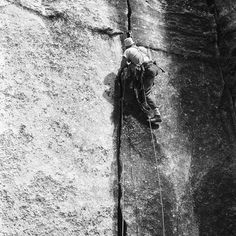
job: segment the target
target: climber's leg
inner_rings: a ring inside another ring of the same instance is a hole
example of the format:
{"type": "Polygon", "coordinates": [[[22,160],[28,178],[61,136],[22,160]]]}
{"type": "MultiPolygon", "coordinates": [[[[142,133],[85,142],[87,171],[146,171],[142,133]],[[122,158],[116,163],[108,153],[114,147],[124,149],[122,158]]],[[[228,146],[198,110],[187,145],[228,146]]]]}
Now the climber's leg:
{"type": "Polygon", "coordinates": [[[149,90],[145,92],[146,97],[146,101],[147,103],[153,111],[153,117],[150,118],[150,121],[153,122],[159,122],[163,121],[161,119],[161,115],[159,109],[159,108],[156,103],[155,100],[155,98],[150,88],[149,90]]]}
{"type": "Polygon", "coordinates": [[[158,68],[155,64],[151,63],[150,63],[145,66],[145,71],[143,77],[143,85],[145,92],[145,99],[147,103],[153,112],[153,117],[152,117],[149,119],[153,122],[162,122],[161,117],[159,109],[155,101],[155,98],[152,92],[152,88],[154,84],[154,80],[156,76],[158,73],[158,68]]]}

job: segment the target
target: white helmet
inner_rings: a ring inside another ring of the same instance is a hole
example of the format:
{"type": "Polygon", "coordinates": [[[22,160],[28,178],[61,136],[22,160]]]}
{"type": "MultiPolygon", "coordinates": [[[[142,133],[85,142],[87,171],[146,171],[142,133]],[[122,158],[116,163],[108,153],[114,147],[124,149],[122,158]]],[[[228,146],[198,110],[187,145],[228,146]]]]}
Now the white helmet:
{"type": "Polygon", "coordinates": [[[128,39],[127,37],[124,41],[125,47],[128,47],[134,44],[134,42],[132,38],[130,36],[128,39]]]}

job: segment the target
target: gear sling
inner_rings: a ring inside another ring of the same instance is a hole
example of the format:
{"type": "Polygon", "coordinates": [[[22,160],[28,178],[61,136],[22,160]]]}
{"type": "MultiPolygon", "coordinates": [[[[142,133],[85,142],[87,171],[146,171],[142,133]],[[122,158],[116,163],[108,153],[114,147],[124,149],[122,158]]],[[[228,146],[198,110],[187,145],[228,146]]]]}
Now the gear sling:
{"type": "MultiPolygon", "coordinates": [[[[148,70],[153,64],[156,66],[156,62],[151,61],[149,62],[145,62],[140,65],[136,65],[135,67],[135,71],[134,80],[133,86],[136,99],[138,102],[142,111],[143,111],[147,116],[154,107],[150,107],[150,106],[147,101],[149,94],[150,96],[151,91],[151,87],[152,87],[154,83],[154,79],[157,74],[158,74],[158,70],[156,70],[156,72],[151,73],[151,78],[151,80],[149,75],[150,73],[148,70]],[[145,78],[145,82],[144,80],[145,78]]],[[[149,100],[149,104],[150,102],[152,106],[155,106],[151,100],[149,100]]]]}

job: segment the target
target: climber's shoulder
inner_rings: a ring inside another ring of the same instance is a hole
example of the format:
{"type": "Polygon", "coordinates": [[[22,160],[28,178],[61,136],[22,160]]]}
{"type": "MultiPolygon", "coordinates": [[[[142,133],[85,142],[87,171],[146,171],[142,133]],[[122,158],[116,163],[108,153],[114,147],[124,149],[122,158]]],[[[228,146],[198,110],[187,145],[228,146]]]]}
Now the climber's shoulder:
{"type": "Polygon", "coordinates": [[[123,56],[127,58],[128,58],[132,57],[138,53],[138,48],[136,47],[131,47],[125,50],[123,56]]]}
{"type": "Polygon", "coordinates": [[[148,53],[148,51],[145,47],[141,46],[138,46],[138,49],[142,52],[146,54],[148,53]]]}

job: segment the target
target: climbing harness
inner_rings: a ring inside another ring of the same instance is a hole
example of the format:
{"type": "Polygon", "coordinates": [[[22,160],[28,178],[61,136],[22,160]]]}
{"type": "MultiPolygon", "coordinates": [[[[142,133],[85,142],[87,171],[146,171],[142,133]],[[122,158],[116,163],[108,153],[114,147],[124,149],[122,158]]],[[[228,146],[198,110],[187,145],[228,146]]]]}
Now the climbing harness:
{"type": "MultiPolygon", "coordinates": [[[[166,236],[165,231],[166,233],[165,226],[165,222],[164,209],[162,191],[162,185],[161,181],[159,168],[157,154],[154,140],[154,136],[151,122],[149,117],[148,122],[149,120],[149,125],[151,136],[152,143],[155,157],[157,177],[158,178],[158,182],[160,194],[161,213],[162,217],[162,236],[166,236]]],[[[121,167],[120,165],[120,161],[118,157],[119,154],[120,156],[121,138],[123,123],[123,108],[124,104],[125,86],[125,80],[122,81],[121,76],[122,78],[122,73],[119,79],[120,85],[120,116],[118,134],[118,146],[117,159],[119,168],[121,167]]],[[[143,83],[143,77],[144,71],[145,69],[143,65],[140,65],[140,68],[138,68],[139,73],[137,78],[135,75],[135,78],[139,80],[140,78],[140,81],[136,81],[136,85],[141,86],[139,89],[141,89],[141,95],[143,95],[144,99],[144,103],[141,101],[139,95],[140,95],[140,91],[138,90],[138,87],[134,88],[135,95],[138,102],[141,108],[144,112],[148,112],[151,110],[146,108],[143,104],[147,104],[147,101],[143,83]],[[138,82],[142,83],[138,85],[138,82]]],[[[122,192],[123,206],[123,210],[124,212],[125,200],[125,188],[124,190],[125,183],[125,179],[123,174],[123,183],[122,181],[123,187],[122,192]]],[[[122,231],[120,235],[125,236],[125,222],[124,217],[122,217],[121,227],[122,231]]],[[[120,174],[118,172],[119,190],[121,187],[120,178],[120,174]]],[[[135,203],[136,209],[137,211],[137,196],[135,195],[135,203]]],[[[131,177],[132,181],[134,181],[133,176],[132,169],[132,165],[131,168],[131,177]]],[[[122,171],[124,174],[124,167],[125,169],[124,161],[122,167],[122,171]]],[[[137,229],[137,236],[138,236],[139,231],[137,227],[137,229]]],[[[131,36],[131,31],[129,31],[129,36],[131,36]]],[[[134,188],[136,189],[136,188],[135,183],[132,184],[134,184],[134,188]]],[[[159,67],[162,71],[163,72],[165,71],[159,67]]],[[[136,195],[136,190],[135,191],[136,195]]]]}
{"type": "Polygon", "coordinates": [[[143,79],[144,79],[143,75],[145,71],[146,67],[147,67],[152,64],[155,64],[156,66],[156,62],[155,61],[152,61],[148,62],[144,62],[141,66],[137,66],[137,71],[135,77],[134,88],[133,86],[135,96],[138,103],[142,111],[149,117],[150,115],[151,110],[152,110],[148,104],[146,99],[147,95],[151,93],[151,87],[145,90],[144,87],[144,83],[143,79]]]}
{"type": "Polygon", "coordinates": [[[134,88],[133,88],[136,99],[142,111],[146,114],[148,114],[149,113],[151,109],[150,108],[145,100],[143,102],[142,98],[144,98],[146,96],[143,84],[143,74],[145,69],[144,69],[143,65],[139,65],[141,66],[136,66],[136,71],[134,84],[134,88]]]}
{"type": "MultiPolygon", "coordinates": [[[[151,122],[149,117],[148,122],[149,120],[149,126],[151,135],[151,139],[154,152],[155,160],[156,167],[155,167],[157,175],[158,180],[158,184],[160,192],[160,202],[161,206],[162,224],[162,236],[166,236],[165,231],[166,233],[165,226],[164,207],[163,201],[162,190],[162,185],[161,181],[157,154],[155,144],[153,131],[151,122]]],[[[123,124],[123,107],[124,103],[125,87],[125,79],[124,82],[121,81],[121,90],[120,107],[121,114],[120,112],[120,136],[123,124]]],[[[125,184],[125,179],[123,175],[123,189],[122,193],[123,205],[124,208],[125,194],[124,188],[125,184]]],[[[123,217],[122,219],[122,236],[126,235],[125,234],[124,230],[125,228],[125,222],[123,217]]],[[[125,167],[123,162],[123,167],[122,169],[124,174],[124,169],[125,167]]],[[[144,96],[145,102],[146,104],[146,96],[144,96]]],[[[137,205],[137,198],[136,200],[136,207],[137,205]]],[[[133,177],[131,176],[132,177],[132,181],[133,181],[133,177]]]]}
{"type": "MultiPolygon", "coordinates": [[[[155,168],[157,173],[159,189],[160,191],[160,198],[162,219],[162,236],[165,236],[165,223],[164,210],[163,199],[162,192],[161,181],[159,168],[157,155],[156,150],[154,139],[153,131],[152,127],[152,123],[151,122],[150,117],[148,117],[149,126],[150,130],[152,143],[154,152],[155,160],[156,164],[156,168],[155,168]]],[[[146,96],[144,96],[145,102],[146,103],[147,103],[146,96]]],[[[144,91],[144,86],[142,82],[142,88],[144,91]]]]}
{"type": "MultiPolygon", "coordinates": [[[[148,62],[149,63],[144,62],[140,65],[136,65],[135,68],[135,73],[134,91],[136,99],[142,111],[146,114],[148,114],[150,111],[151,110],[147,103],[146,98],[146,93],[144,89],[143,80],[143,76],[145,71],[145,67],[150,63],[152,63],[152,61],[148,62]],[[145,98],[144,101],[139,100],[141,95],[141,99],[145,98]]],[[[144,61],[144,59],[143,52],[137,46],[137,49],[142,57],[142,61],[144,61]]],[[[150,56],[148,55],[147,55],[148,57],[150,56]]]]}
{"type": "Polygon", "coordinates": [[[147,102],[147,97],[148,95],[151,91],[151,86],[153,86],[154,85],[148,85],[150,86],[148,89],[144,89],[144,74],[147,69],[151,66],[154,65],[160,70],[164,73],[165,72],[162,68],[157,65],[157,62],[152,60],[152,57],[150,53],[149,48],[145,52],[140,49],[139,47],[135,47],[138,51],[140,54],[141,58],[141,62],[142,64],[135,65],[134,76],[134,93],[137,101],[141,109],[147,116],[148,117],[150,116],[151,108],[147,102]],[[146,56],[146,62],[145,59],[145,54],[146,56]],[[148,62],[147,60],[148,58],[148,62]]]}

